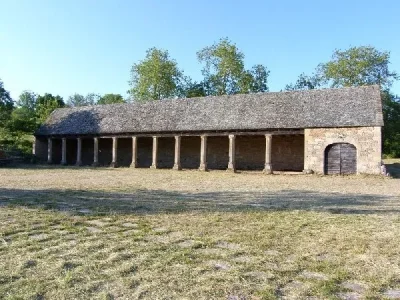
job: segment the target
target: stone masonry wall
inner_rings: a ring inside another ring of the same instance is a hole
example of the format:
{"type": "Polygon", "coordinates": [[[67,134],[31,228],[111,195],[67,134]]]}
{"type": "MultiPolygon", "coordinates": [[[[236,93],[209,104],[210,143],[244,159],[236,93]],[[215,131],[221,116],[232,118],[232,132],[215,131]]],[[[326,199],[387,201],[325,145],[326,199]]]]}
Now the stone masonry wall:
{"type": "MultiPolygon", "coordinates": [[[[278,171],[302,171],[304,163],[304,135],[274,135],[272,138],[271,161],[273,170],[278,171]]],[[[236,141],[236,165],[238,170],[263,170],[265,162],[265,135],[260,136],[237,136],[236,141]]]]}
{"type": "Polygon", "coordinates": [[[158,140],[158,148],[157,167],[160,168],[172,168],[174,164],[174,156],[175,142],[175,138],[173,137],[159,137],[158,140]]]}
{"type": "Polygon", "coordinates": [[[304,135],[274,135],[272,138],[272,149],[271,158],[272,166],[273,170],[280,171],[302,171],[304,168],[304,135]]]}
{"type": "Polygon", "coordinates": [[[35,155],[40,162],[46,162],[47,160],[47,138],[41,138],[37,137],[35,140],[34,146],[35,148],[35,155]]]}
{"type": "Polygon", "coordinates": [[[322,174],[324,173],[324,160],[325,150],[328,145],[335,143],[349,143],[354,145],[357,150],[357,173],[372,174],[380,174],[381,154],[381,127],[352,127],[348,128],[329,128],[305,129],[305,164],[304,168],[307,170],[312,170],[317,173],[322,174]]]}
{"type": "Polygon", "coordinates": [[[117,148],[117,165],[121,167],[129,167],[132,161],[132,138],[120,138],[118,139],[117,148]]]}
{"type": "Polygon", "coordinates": [[[60,164],[62,155],[61,151],[61,147],[62,141],[61,139],[53,139],[52,142],[52,163],[55,164],[60,164]]]}
{"type": "Polygon", "coordinates": [[[253,136],[236,136],[236,168],[239,170],[263,170],[265,163],[265,135],[255,135],[253,136]]]}
{"type": "Polygon", "coordinates": [[[85,138],[83,139],[82,140],[82,144],[81,155],[82,165],[89,166],[93,164],[94,142],[93,138],[85,138]]]}
{"type": "Polygon", "coordinates": [[[191,169],[198,169],[200,164],[200,149],[201,141],[200,137],[196,136],[183,136],[181,139],[181,164],[182,168],[191,169]]]}
{"type": "MultiPolygon", "coordinates": [[[[226,170],[228,165],[229,159],[229,140],[228,136],[209,136],[207,139],[207,166],[210,170],[215,169],[226,170]]],[[[200,153],[200,147],[197,152],[199,157],[200,153]]]]}

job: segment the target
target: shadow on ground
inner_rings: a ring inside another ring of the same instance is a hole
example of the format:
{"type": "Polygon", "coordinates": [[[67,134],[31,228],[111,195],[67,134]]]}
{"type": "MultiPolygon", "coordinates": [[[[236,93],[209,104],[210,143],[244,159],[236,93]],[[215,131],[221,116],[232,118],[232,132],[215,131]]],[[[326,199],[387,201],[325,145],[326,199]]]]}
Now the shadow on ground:
{"type": "Polygon", "coordinates": [[[386,163],[387,172],[390,173],[391,176],[395,178],[400,178],[400,163],[393,162],[395,163],[386,163]]]}
{"type": "Polygon", "coordinates": [[[288,211],[292,210],[321,211],[344,214],[375,214],[400,213],[399,201],[393,197],[374,195],[327,193],[322,193],[311,191],[287,190],[276,192],[209,192],[191,193],[160,190],[137,190],[129,193],[117,192],[86,191],[72,190],[28,190],[0,188],[0,206],[8,205],[47,209],[66,212],[70,214],[143,214],[192,212],[234,212],[257,211],[288,211]]]}
{"type": "MultiPolygon", "coordinates": [[[[11,164],[4,166],[0,166],[0,167],[13,169],[36,170],[59,170],[57,169],[66,170],[75,170],[90,169],[97,170],[99,169],[112,171],[116,169],[106,166],[101,166],[97,167],[87,166],[76,166],[74,165],[62,166],[58,164],[36,164],[18,163],[11,164]]],[[[385,162],[388,174],[389,172],[392,178],[400,178],[400,160],[396,159],[391,161],[385,162]]],[[[251,173],[258,174],[262,173],[262,170],[254,170],[250,171],[242,170],[238,170],[237,173],[251,173]]],[[[297,175],[301,175],[301,172],[291,172],[297,175]]],[[[195,169],[185,169],[181,171],[191,170],[191,171],[195,169]]],[[[171,168],[161,168],[160,169],[168,170],[171,168]]],[[[141,169],[149,169],[147,168],[138,168],[141,169]]],[[[210,170],[213,171],[221,171],[219,170],[210,170]]],[[[122,168],[128,168],[126,167],[119,167],[122,168]]]]}

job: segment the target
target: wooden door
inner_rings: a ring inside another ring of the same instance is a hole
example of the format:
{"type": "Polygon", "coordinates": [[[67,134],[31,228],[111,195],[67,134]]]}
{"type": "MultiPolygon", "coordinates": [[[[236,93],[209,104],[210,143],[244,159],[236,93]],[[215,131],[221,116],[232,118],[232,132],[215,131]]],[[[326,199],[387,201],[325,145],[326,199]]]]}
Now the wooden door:
{"type": "Polygon", "coordinates": [[[357,171],[357,155],[355,146],[351,144],[345,143],[339,143],[333,144],[328,146],[325,151],[325,174],[355,174],[357,171]]]}

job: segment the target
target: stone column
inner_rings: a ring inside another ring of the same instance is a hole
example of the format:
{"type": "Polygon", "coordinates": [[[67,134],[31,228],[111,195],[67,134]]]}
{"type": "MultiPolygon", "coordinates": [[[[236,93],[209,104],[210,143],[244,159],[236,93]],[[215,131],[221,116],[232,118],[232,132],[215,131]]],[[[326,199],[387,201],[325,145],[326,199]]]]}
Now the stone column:
{"type": "Polygon", "coordinates": [[[81,166],[82,164],[82,140],[81,138],[77,138],[77,151],[76,166],[81,166]]]}
{"type": "Polygon", "coordinates": [[[113,140],[112,147],[112,158],[111,167],[116,168],[118,166],[117,163],[117,150],[118,138],[116,137],[112,137],[112,142],[113,140]]]}
{"type": "Polygon", "coordinates": [[[152,164],[150,168],[156,169],[157,168],[157,164],[158,148],[158,138],[157,136],[153,136],[153,140],[152,157],[152,164]]]}
{"type": "Polygon", "coordinates": [[[94,137],[94,147],[93,158],[93,162],[92,166],[95,167],[97,167],[99,165],[98,158],[98,149],[99,139],[96,137],[94,137]]]}
{"type": "Polygon", "coordinates": [[[62,138],[62,152],[61,165],[65,165],[67,164],[66,153],[66,142],[67,144],[66,138],[62,138]]]}
{"type": "Polygon", "coordinates": [[[33,137],[32,150],[32,155],[35,156],[36,154],[36,141],[37,143],[36,137],[33,137]]]}
{"type": "Polygon", "coordinates": [[[132,168],[136,168],[137,164],[137,138],[138,137],[134,136],[132,138],[132,161],[130,167],[132,168]]]}
{"type": "Polygon", "coordinates": [[[48,157],[47,161],[50,165],[52,162],[52,139],[50,138],[48,138],[48,157]]]}
{"type": "Polygon", "coordinates": [[[230,136],[229,134],[229,158],[228,169],[226,170],[230,171],[235,172],[235,140],[236,136],[231,134],[230,136]]]}
{"type": "Polygon", "coordinates": [[[200,165],[199,170],[202,171],[207,171],[207,159],[206,161],[207,153],[207,137],[206,135],[202,135],[201,138],[200,159],[200,165]]]}
{"type": "Polygon", "coordinates": [[[267,134],[265,135],[266,141],[265,160],[264,174],[272,174],[271,154],[272,139],[272,135],[271,134],[267,134]]]}
{"type": "Polygon", "coordinates": [[[181,148],[181,136],[175,136],[175,147],[174,164],[173,169],[176,170],[181,170],[180,154],[181,148]]]}

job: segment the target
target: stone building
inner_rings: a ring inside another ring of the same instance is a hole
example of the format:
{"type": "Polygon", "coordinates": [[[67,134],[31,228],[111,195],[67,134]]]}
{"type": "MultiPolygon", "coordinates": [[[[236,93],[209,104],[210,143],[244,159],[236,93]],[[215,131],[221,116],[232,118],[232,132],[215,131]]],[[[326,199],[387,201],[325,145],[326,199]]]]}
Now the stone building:
{"type": "Polygon", "coordinates": [[[181,169],[193,169],[264,170],[267,174],[276,171],[301,171],[330,174],[341,174],[360,173],[379,174],[381,162],[381,128],[383,124],[381,99],[378,85],[348,88],[233,95],[199,98],[166,100],[143,103],[102,105],[73,108],[56,109],[35,134],[34,154],[40,159],[49,163],[65,165],[121,166],[181,169]]]}

